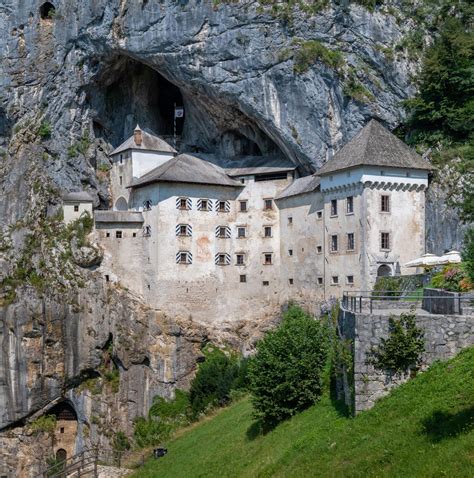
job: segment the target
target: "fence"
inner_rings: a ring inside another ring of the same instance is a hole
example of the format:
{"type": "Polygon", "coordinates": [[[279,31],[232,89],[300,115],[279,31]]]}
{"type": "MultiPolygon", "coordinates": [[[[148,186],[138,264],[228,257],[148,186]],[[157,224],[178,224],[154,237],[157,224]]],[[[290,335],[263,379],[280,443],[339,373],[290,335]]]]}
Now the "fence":
{"type": "Polygon", "coordinates": [[[343,291],[342,304],[343,309],[354,312],[368,312],[373,313],[373,309],[384,310],[409,309],[413,307],[420,307],[431,314],[460,315],[464,313],[471,313],[474,302],[474,296],[467,294],[454,293],[432,289],[424,289],[423,296],[416,294],[408,294],[402,291],[343,291]]]}

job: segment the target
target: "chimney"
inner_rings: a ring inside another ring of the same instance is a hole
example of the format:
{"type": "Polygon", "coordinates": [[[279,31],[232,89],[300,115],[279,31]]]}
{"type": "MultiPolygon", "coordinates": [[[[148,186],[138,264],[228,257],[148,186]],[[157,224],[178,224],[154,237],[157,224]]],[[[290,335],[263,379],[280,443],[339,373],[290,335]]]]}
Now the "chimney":
{"type": "Polygon", "coordinates": [[[142,131],[138,125],[137,126],[134,131],[134,141],[137,146],[141,146],[142,142],[142,131]]]}

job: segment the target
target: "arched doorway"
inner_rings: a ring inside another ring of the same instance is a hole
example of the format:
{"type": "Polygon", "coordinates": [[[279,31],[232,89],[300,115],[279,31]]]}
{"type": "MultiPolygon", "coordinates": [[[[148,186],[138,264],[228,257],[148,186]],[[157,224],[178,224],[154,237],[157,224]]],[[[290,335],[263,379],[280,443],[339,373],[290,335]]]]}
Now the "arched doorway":
{"type": "Polygon", "coordinates": [[[377,272],[377,277],[382,277],[391,276],[392,274],[392,270],[390,266],[386,264],[383,264],[379,266],[377,272]]]}
{"type": "Polygon", "coordinates": [[[128,209],[128,204],[126,199],[122,196],[120,197],[119,197],[115,203],[115,210],[120,211],[127,211],[128,209]]]}
{"type": "Polygon", "coordinates": [[[54,18],[56,11],[55,7],[52,3],[48,2],[46,2],[41,5],[40,10],[40,15],[41,19],[46,20],[50,20],[54,18]]]}
{"type": "Polygon", "coordinates": [[[56,451],[56,459],[57,463],[61,463],[66,461],[67,459],[67,453],[65,449],[61,448],[56,451]]]}

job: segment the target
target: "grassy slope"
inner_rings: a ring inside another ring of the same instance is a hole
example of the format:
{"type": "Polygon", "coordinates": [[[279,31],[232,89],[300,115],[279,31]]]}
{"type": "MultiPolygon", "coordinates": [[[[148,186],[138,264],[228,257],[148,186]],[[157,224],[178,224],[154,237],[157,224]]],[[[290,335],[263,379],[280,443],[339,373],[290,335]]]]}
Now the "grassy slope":
{"type": "Polygon", "coordinates": [[[247,398],[217,414],[214,418],[189,429],[168,444],[168,455],[159,460],[151,460],[133,476],[138,477],[262,477],[266,476],[303,477],[309,476],[326,477],[461,477],[474,476],[474,347],[449,362],[436,364],[427,372],[394,391],[390,396],[378,402],[373,409],[354,418],[348,418],[338,413],[327,398],[311,408],[279,426],[267,435],[252,436],[252,407],[247,398]]]}

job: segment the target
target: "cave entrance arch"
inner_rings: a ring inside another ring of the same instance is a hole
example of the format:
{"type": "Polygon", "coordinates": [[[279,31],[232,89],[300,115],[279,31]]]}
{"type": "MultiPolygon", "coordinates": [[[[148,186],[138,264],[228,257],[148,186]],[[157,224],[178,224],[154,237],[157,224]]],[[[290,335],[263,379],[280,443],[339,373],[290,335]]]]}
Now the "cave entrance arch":
{"type": "Polygon", "coordinates": [[[56,9],[54,5],[50,2],[44,2],[40,7],[40,15],[41,19],[46,20],[52,20],[54,17],[56,13],[56,9]]]}
{"type": "Polygon", "coordinates": [[[48,411],[48,415],[54,415],[56,419],[55,429],[53,435],[53,442],[55,445],[55,453],[56,457],[60,454],[66,458],[75,454],[78,431],[78,419],[77,414],[73,406],[67,401],[62,401],[54,406],[48,411]]]}
{"type": "Polygon", "coordinates": [[[386,264],[383,264],[379,266],[377,272],[377,277],[384,277],[391,276],[392,274],[392,270],[390,266],[386,264]]]}

